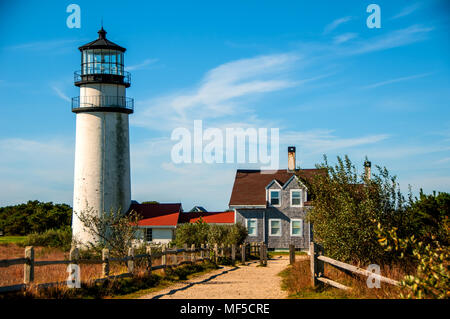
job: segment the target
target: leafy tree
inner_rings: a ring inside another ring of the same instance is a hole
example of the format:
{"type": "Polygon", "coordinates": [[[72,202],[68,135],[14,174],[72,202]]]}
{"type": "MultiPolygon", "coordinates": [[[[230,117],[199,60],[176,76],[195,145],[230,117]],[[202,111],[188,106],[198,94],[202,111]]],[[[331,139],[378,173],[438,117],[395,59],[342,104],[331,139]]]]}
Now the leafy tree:
{"type": "Polygon", "coordinates": [[[26,203],[12,206],[0,207],[0,228],[4,231],[5,235],[25,235],[33,233],[41,233],[51,229],[56,229],[71,225],[72,209],[69,205],[63,204],[53,204],[51,201],[46,203],[37,201],[29,201],[26,203]]]}
{"type": "Polygon", "coordinates": [[[179,247],[183,246],[184,244],[200,246],[202,244],[211,244],[209,245],[220,244],[229,245],[234,244],[238,245],[242,244],[247,236],[247,230],[243,225],[239,223],[231,225],[206,224],[201,218],[195,223],[188,223],[182,224],[177,227],[174,244],[179,247]]]}
{"type": "Polygon", "coordinates": [[[377,171],[369,181],[363,174],[358,175],[355,167],[347,155],[343,159],[337,156],[337,164],[333,166],[329,165],[325,155],[323,163],[316,165],[318,169],[323,169],[324,174],[317,174],[312,181],[303,180],[312,194],[313,206],[308,215],[309,221],[313,223],[314,239],[322,244],[328,256],[346,262],[371,263],[378,262],[390,258],[379,245],[377,241],[375,219],[386,226],[398,225],[406,222],[401,220],[401,212],[405,210],[405,200],[399,189],[395,176],[391,176],[387,169],[376,166],[377,171]]]}
{"type": "Polygon", "coordinates": [[[114,211],[106,212],[100,215],[92,213],[92,209],[79,212],[74,212],[82,223],[87,232],[94,238],[99,238],[99,241],[92,241],[81,244],[77,242],[74,242],[75,245],[95,251],[99,252],[102,248],[109,248],[111,256],[123,257],[127,256],[129,247],[131,247],[134,240],[135,240],[138,229],[138,223],[141,218],[139,214],[133,211],[125,215],[119,211],[114,211]]]}
{"type": "Polygon", "coordinates": [[[421,188],[419,196],[408,208],[407,213],[410,218],[410,222],[413,228],[412,232],[416,237],[416,238],[425,243],[437,241],[446,246],[449,246],[450,237],[448,235],[448,217],[450,210],[450,194],[443,192],[436,195],[436,191],[429,195],[424,194],[421,188]]]}
{"type": "Polygon", "coordinates": [[[196,247],[200,247],[201,244],[207,243],[208,237],[209,225],[205,223],[201,217],[194,223],[187,223],[179,224],[176,229],[175,238],[174,242],[175,246],[181,247],[186,243],[189,247],[194,243],[196,247]]]}

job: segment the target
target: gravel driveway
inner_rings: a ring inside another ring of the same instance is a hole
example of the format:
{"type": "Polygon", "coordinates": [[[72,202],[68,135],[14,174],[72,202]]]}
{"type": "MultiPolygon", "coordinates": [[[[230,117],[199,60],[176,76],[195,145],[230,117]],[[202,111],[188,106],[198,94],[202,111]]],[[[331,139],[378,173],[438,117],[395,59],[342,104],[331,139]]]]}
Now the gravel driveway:
{"type": "Polygon", "coordinates": [[[247,262],[245,266],[240,265],[237,267],[223,266],[219,269],[189,280],[179,283],[160,291],[140,297],[143,299],[282,299],[287,297],[287,293],[281,290],[281,278],[277,274],[287,267],[289,263],[288,256],[276,256],[269,261],[267,267],[258,267],[259,261],[247,262]]]}

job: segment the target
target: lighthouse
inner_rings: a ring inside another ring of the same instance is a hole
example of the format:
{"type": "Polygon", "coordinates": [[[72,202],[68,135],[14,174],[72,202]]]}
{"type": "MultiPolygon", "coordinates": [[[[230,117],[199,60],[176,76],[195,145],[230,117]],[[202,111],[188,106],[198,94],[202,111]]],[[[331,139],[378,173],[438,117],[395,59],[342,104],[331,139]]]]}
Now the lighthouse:
{"type": "Polygon", "coordinates": [[[102,27],[98,32],[98,39],[79,47],[81,54],[81,70],[75,72],[74,79],[75,85],[80,88],[80,96],[72,98],[72,112],[76,114],[76,132],[74,178],[73,212],[72,226],[73,238],[83,245],[100,239],[89,233],[77,215],[82,212],[99,215],[108,212],[127,212],[131,203],[129,129],[129,114],[133,113],[133,99],[126,97],[126,90],[130,85],[130,74],[124,70],[124,54],[126,49],[112,42],[106,38],[106,32],[102,27]]]}

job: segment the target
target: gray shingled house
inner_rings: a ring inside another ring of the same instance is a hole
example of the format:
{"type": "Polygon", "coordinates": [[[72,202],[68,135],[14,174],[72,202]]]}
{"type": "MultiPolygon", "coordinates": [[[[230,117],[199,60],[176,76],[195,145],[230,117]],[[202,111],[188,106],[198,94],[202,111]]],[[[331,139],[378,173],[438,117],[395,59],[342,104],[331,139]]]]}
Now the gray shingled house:
{"type": "Polygon", "coordinates": [[[312,236],[312,229],[305,219],[307,211],[311,208],[307,188],[302,181],[312,179],[314,175],[325,173],[318,169],[295,169],[295,147],[288,147],[289,156],[288,169],[271,171],[257,170],[247,170],[237,169],[234,184],[228,208],[235,210],[235,222],[239,222],[246,226],[249,234],[246,240],[248,242],[265,242],[270,250],[279,250],[288,249],[291,243],[298,248],[307,250],[312,236]]]}

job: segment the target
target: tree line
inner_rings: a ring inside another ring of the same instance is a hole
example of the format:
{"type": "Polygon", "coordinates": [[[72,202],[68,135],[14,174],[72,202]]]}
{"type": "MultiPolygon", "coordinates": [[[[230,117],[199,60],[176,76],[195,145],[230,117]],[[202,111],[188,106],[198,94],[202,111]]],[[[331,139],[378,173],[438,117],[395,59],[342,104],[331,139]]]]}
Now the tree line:
{"type": "Polygon", "coordinates": [[[23,236],[35,233],[41,233],[53,229],[60,229],[71,225],[72,213],[72,208],[66,204],[55,204],[52,202],[41,202],[37,200],[31,201],[31,200],[26,203],[16,205],[1,207],[0,210],[0,228],[4,233],[6,235],[18,235],[23,236]]]}

